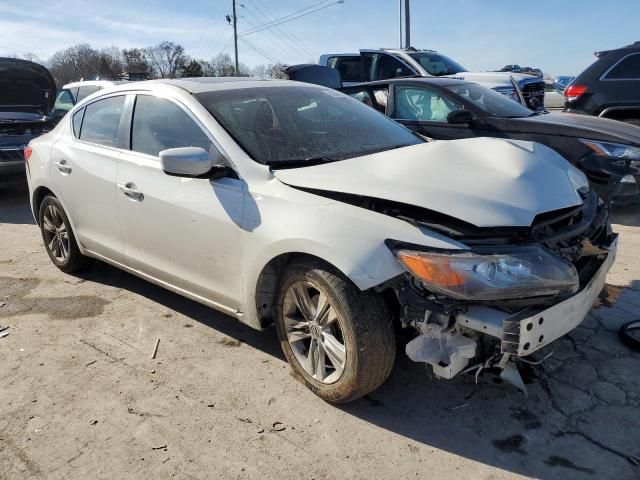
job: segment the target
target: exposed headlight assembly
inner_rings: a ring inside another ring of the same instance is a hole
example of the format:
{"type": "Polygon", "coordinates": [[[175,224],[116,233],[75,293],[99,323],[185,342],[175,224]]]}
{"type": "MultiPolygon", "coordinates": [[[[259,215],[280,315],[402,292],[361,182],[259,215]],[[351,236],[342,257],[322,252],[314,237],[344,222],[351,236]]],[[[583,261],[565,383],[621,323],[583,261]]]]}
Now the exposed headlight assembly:
{"type": "Polygon", "coordinates": [[[502,247],[499,252],[483,253],[482,249],[471,252],[453,253],[431,252],[401,249],[395,251],[398,260],[411,274],[421,281],[428,290],[459,300],[502,300],[575,293],[579,285],[578,275],[574,266],[539,246],[532,245],[520,247],[502,247]]]}
{"type": "Polygon", "coordinates": [[[596,155],[605,157],[628,160],[640,160],[640,147],[636,147],[623,144],[618,144],[598,141],[585,139],[580,139],[580,141],[592,150],[596,155]]]}

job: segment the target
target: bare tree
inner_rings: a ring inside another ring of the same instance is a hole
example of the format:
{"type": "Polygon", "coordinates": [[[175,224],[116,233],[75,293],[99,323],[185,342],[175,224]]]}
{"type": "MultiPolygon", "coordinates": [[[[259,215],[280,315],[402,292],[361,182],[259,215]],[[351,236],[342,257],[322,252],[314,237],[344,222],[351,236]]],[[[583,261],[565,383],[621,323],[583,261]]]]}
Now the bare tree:
{"type": "Polygon", "coordinates": [[[102,78],[109,79],[120,79],[124,69],[124,58],[121,51],[118,47],[112,46],[107,48],[103,48],[99,53],[100,59],[98,75],[102,78]]]}
{"type": "MultiPolygon", "coordinates": [[[[213,76],[222,77],[229,77],[236,76],[235,71],[234,62],[228,53],[220,53],[212,58],[210,63],[213,71],[213,76]]],[[[245,65],[240,62],[238,76],[250,76],[252,71],[245,65]]]]}
{"type": "Polygon", "coordinates": [[[58,51],[51,56],[49,60],[49,69],[59,85],[74,81],[93,78],[100,74],[100,64],[101,57],[99,52],[93,49],[87,44],[80,44],[58,51]]]}
{"type": "Polygon", "coordinates": [[[288,77],[284,72],[285,64],[275,63],[277,64],[270,64],[266,65],[262,64],[258,65],[251,70],[252,76],[260,78],[268,78],[283,79],[287,79],[288,77]]]}
{"type": "Polygon", "coordinates": [[[123,49],[122,52],[124,67],[130,78],[134,77],[139,78],[147,78],[150,72],[150,68],[145,54],[145,50],[140,48],[132,48],[130,49],[123,49]]]}
{"type": "Polygon", "coordinates": [[[203,68],[201,63],[197,59],[192,59],[189,63],[184,66],[181,72],[181,77],[203,77],[203,68]]]}
{"type": "Polygon", "coordinates": [[[145,57],[152,70],[153,75],[158,78],[176,78],[188,60],[188,57],[185,55],[183,46],[168,41],[164,41],[156,45],[145,49],[145,57]]]}

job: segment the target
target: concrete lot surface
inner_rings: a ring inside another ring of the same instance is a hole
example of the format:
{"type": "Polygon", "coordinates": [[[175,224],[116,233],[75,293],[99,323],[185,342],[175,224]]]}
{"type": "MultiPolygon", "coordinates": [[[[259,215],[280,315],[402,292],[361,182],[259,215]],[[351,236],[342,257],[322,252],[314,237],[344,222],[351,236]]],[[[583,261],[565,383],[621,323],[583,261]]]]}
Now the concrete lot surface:
{"type": "Polygon", "coordinates": [[[49,478],[156,478],[229,479],[266,478],[290,479],[401,478],[494,479],[528,477],[555,479],[639,479],[640,471],[627,457],[640,454],[640,355],[623,346],[615,333],[619,325],[640,315],[640,215],[636,206],[617,212],[615,229],[621,234],[619,256],[599,302],[582,326],[552,346],[555,353],[543,366],[530,369],[529,398],[485,375],[477,387],[470,375],[447,383],[429,379],[424,368],[400,355],[391,378],[380,390],[354,404],[338,407],[323,402],[294,380],[279,348],[274,329],[258,333],[221,314],[100,263],[79,277],[60,273],[48,259],[28,208],[26,190],[0,190],[0,323],[11,335],[0,339],[0,479],[49,478]],[[160,342],[156,360],[149,359],[157,338],[160,342]]]}

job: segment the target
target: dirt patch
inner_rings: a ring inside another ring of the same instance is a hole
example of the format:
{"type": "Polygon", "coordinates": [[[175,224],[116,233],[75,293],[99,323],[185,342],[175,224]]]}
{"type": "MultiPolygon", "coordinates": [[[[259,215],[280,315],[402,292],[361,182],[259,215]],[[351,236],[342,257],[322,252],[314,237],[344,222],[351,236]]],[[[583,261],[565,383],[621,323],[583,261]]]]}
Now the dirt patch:
{"type": "Polygon", "coordinates": [[[563,457],[555,455],[550,455],[544,462],[551,467],[555,467],[559,466],[573,470],[591,474],[596,473],[591,469],[579,466],[575,464],[571,461],[563,457]]]}
{"type": "Polygon", "coordinates": [[[528,453],[521,447],[526,443],[526,439],[520,434],[516,434],[503,439],[492,440],[494,447],[501,451],[505,453],[517,453],[522,455],[526,455],[528,453]]]}
{"type": "Polygon", "coordinates": [[[592,308],[596,309],[600,308],[604,306],[609,308],[613,306],[620,296],[624,291],[624,287],[617,286],[606,284],[597,299],[592,308]]]}
{"type": "Polygon", "coordinates": [[[539,416],[524,408],[514,408],[511,417],[519,421],[523,425],[525,429],[530,430],[538,429],[542,427],[542,423],[539,416]]]}
{"type": "Polygon", "coordinates": [[[33,278],[18,278],[2,276],[0,279],[0,298],[5,300],[14,297],[22,297],[30,293],[33,289],[39,285],[40,280],[33,278]]]}
{"type": "Polygon", "coordinates": [[[222,340],[218,341],[219,344],[228,347],[240,347],[242,344],[242,342],[238,340],[230,338],[226,337],[228,338],[223,338],[222,340]]]}
{"type": "Polygon", "coordinates": [[[82,296],[54,297],[49,298],[45,297],[10,298],[6,306],[0,310],[0,317],[15,316],[30,314],[47,314],[51,319],[62,320],[71,320],[81,318],[95,317],[103,313],[104,308],[109,302],[97,296],[89,295],[82,296]]]}

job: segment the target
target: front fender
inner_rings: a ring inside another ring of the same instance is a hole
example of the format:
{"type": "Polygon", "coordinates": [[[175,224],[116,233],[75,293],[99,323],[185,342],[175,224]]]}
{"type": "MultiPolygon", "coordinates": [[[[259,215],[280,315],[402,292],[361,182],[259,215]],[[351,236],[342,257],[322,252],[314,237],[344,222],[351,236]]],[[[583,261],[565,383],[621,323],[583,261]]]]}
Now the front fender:
{"type": "Polygon", "coordinates": [[[261,274],[267,264],[275,258],[285,254],[301,253],[317,257],[331,264],[348,278],[361,290],[367,290],[399,275],[404,271],[384,242],[389,239],[435,248],[452,249],[465,249],[464,245],[435,233],[390,216],[295,189],[280,183],[273,195],[248,194],[245,204],[253,202],[255,213],[243,229],[242,237],[243,305],[243,321],[259,328],[259,324],[255,301],[256,288],[261,274]]]}

